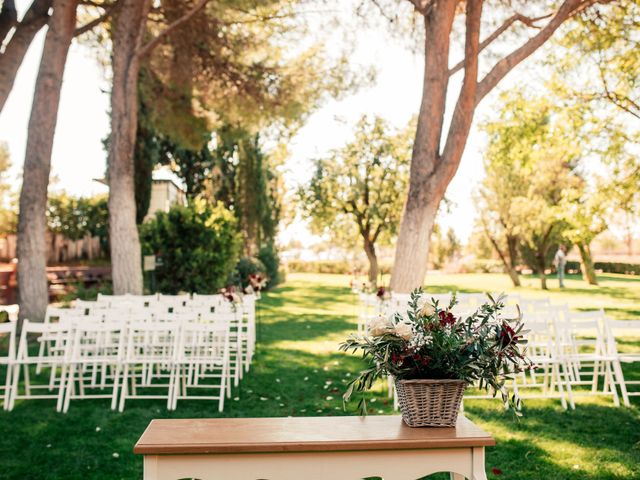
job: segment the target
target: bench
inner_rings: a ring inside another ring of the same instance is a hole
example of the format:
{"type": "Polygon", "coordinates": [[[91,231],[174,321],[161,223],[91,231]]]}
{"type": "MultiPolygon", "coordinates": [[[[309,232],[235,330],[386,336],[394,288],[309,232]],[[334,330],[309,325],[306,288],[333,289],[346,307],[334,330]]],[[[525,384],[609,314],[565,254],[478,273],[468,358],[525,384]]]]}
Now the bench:
{"type": "Polygon", "coordinates": [[[249,418],[225,419],[164,419],[152,421],[135,446],[134,453],[144,455],[144,480],[167,480],[188,479],[211,480],[352,480],[377,477],[387,480],[413,480],[438,472],[449,472],[452,480],[486,480],[484,461],[484,447],[496,445],[492,437],[463,416],[459,417],[456,428],[410,428],[405,425],[400,416],[384,416],[344,417],[249,418]]]}

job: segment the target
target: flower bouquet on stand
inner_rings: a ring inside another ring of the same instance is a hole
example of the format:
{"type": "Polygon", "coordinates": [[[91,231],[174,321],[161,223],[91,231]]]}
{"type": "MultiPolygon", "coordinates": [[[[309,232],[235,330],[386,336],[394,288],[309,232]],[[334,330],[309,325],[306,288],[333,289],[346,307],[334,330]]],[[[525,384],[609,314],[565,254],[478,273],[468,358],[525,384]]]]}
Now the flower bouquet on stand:
{"type": "MultiPolygon", "coordinates": [[[[420,288],[412,292],[407,313],[396,312],[387,318],[382,317],[371,323],[365,335],[353,335],[340,345],[340,350],[354,353],[360,351],[369,364],[350,384],[344,395],[345,402],[356,392],[364,392],[371,389],[377,379],[388,376],[394,379],[403,420],[410,426],[455,426],[462,396],[467,385],[474,385],[501,394],[504,404],[520,416],[521,402],[515,393],[509,393],[505,382],[530,365],[525,355],[525,343],[522,316],[510,319],[502,317],[501,312],[504,308],[504,295],[494,298],[488,294],[488,301],[472,312],[460,317],[453,312],[456,304],[455,294],[448,305],[441,307],[436,299],[429,302],[420,288]]],[[[366,413],[366,402],[363,394],[359,406],[366,413]]]]}

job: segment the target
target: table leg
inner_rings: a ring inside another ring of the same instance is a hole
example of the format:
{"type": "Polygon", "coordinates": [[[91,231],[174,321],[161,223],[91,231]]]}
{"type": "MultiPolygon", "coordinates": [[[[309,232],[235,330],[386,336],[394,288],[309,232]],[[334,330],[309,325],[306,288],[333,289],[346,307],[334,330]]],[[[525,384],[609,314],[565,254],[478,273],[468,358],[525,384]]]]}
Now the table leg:
{"type": "Polygon", "coordinates": [[[144,455],[144,467],[143,480],[158,480],[159,476],[158,465],[158,456],[150,455],[144,455]]]}
{"type": "Polygon", "coordinates": [[[465,478],[463,475],[455,473],[450,473],[450,480],[465,480],[465,478]]]}
{"type": "Polygon", "coordinates": [[[483,447],[477,447],[472,449],[472,480],[487,480],[485,468],[485,453],[483,447]]]}

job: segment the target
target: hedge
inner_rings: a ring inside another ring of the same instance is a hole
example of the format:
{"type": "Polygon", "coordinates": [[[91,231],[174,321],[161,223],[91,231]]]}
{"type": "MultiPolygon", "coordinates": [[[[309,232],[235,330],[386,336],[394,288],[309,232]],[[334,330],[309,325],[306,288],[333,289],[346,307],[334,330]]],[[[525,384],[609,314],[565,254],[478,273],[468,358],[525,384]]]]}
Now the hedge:
{"type": "MultiPolygon", "coordinates": [[[[595,262],[594,267],[596,271],[604,273],[609,273],[633,275],[640,275],[640,264],[635,264],[619,262],[595,262]]],[[[572,273],[581,274],[581,269],[580,262],[574,261],[568,261],[565,267],[566,271],[572,273]]]]}

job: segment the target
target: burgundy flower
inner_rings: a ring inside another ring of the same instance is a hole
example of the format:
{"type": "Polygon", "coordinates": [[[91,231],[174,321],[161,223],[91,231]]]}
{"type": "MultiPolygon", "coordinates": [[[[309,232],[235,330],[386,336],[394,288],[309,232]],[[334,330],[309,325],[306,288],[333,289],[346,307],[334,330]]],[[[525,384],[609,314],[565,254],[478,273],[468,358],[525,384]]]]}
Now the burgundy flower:
{"type": "Polygon", "coordinates": [[[422,366],[427,366],[429,363],[431,359],[429,356],[423,356],[417,353],[413,355],[413,359],[416,363],[421,365],[422,366]]]}
{"type": "Polygon", "coordinates": [[[502,348],[506,347],[512,343],[514,343],[520,338],[516,334],[514,330],[508,324],[504,323],[503,324],[499,334],[499,338],[502,348]]]}
{"type": "Polygon", "coordinates": [[[456,321],[455,317],[454,316],[451,312],[440,311],[438,314],[440,321],[440,325],[443,326],[450,325],[454,325],[456,321]]]}
{"type": "Polygon", "coordinates": [[[376,294],[378,298],[383,298],[385,295],[386,291],[384,287],[382,286],[383,287],[379,287],[376,294]]]}
{"type": "Polygon", "coordinates": [[[501,469],[494,467],[491,470],[494,475],[502,475],[502,473],[503,473],[501,469]]]}

